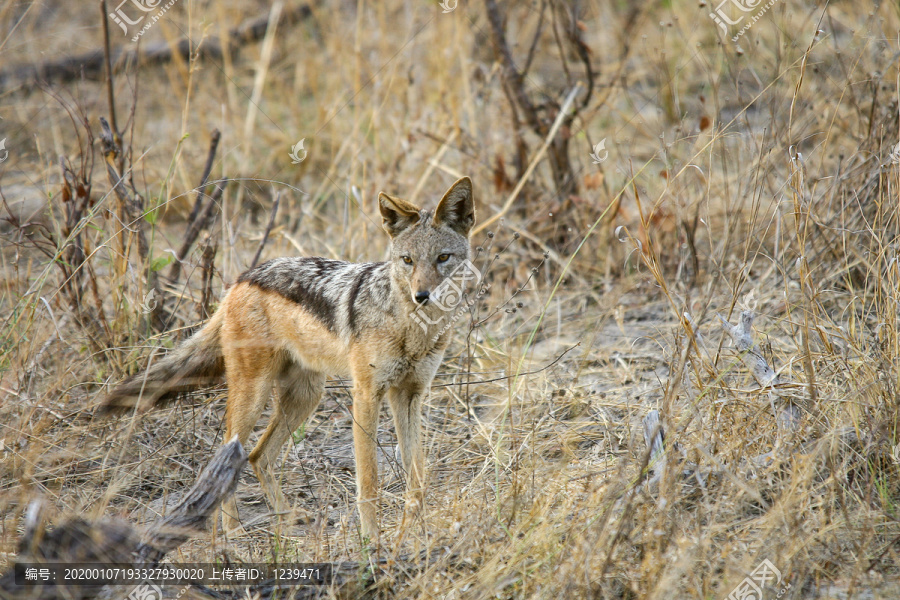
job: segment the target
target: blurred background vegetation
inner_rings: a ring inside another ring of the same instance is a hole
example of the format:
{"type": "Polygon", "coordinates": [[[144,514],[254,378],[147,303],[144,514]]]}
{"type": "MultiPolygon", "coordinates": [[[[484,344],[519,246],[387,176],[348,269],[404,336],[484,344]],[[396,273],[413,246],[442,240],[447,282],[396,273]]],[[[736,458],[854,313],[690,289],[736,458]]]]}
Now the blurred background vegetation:
{"type": "MultiPolygon", "coordinates": [[[[117,514],[140,524],[154,519],[180,498],[221,442],[224,389],[210,389],[168,410],[116,422],[91,419],[104,389],[183,337],[212,312],[228,285],[255,261],[283,255],[317,255],[353,261],[383,260],[387,246],[376,205],[379,190],[428,206],[462,174],[474,180],[479,228],[472,241],[490,289],[461,321],[428,404],[429,496],[423,521],[400,529],[401,489],[390,422],[383,420],[384,525],[393,562],[357,593],[389,597],[482,598],[724,598],[765,559],[782,574],[765,592],[785,598],[896,598],[900,547],[900,360],[898,235],[900,10],[896,3],[779,1],[774,3],[543,1],[522,2],[178,0],[132,42],[165,2],[81,2],[0,0],[0,134],[7,154],[0,167],[0,567],[10,563],[27,500],[42,495],[61,513],[117,514]],[[665,468],[651,463],[641,420],[658,409],[665,431],[665,468]],[[736,352],[717,313],[732,324],[752,315],[754,351],[736,352]],[[747,367],[759,358],[778,375],[760,382],[747,367]],[[121,25],[103,15],[118,12],[139,23],[121,25]],[[711,12],[738,22],[720,27],[711,12]]],[[[297,433],[281,468],[287,496],[319,519],[277,528],[249,471],[239,486],[252,536],[227,543],[215,531],[184,546],[176,560],[342,560],[358,558],[347,382],[332,380],[319,412],[297,433]]]]}

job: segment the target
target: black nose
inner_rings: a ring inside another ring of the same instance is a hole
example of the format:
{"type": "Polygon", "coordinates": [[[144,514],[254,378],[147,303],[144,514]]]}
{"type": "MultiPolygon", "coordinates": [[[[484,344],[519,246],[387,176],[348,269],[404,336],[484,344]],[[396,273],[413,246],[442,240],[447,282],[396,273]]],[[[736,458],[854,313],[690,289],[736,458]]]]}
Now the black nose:
{"type": "Polygon", "coordinates": [[[418,291],[415,295],[415,299],[417,303],[421,304],[426,303],[429,297],[429,291],[418,291]]]}

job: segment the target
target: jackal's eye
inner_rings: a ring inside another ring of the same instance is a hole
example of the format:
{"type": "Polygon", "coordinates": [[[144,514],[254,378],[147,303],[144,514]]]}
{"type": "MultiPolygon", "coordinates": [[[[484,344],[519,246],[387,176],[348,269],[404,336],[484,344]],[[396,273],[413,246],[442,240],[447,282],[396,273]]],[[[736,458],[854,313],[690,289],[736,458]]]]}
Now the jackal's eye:
{"type": "Polygon", "coordinates": [[[450,254],[442,254],[437,257],[437,261],[438,263],[442,263],[448,261],[450,257],[450,254]]]}
{"type": "Polygon", "coordinates": [[[413,265],[413,261],[409,255],[402,255],[401,258],[405,264],[409,265],[413,265]]]}

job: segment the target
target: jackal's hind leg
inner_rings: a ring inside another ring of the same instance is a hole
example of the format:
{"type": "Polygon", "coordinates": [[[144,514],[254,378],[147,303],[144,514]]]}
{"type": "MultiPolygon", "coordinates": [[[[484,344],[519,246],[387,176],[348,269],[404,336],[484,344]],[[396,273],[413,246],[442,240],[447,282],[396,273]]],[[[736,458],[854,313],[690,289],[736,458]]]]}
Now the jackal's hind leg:
{"type": "MultiPolygon", "coordinates": [[[[226,353],[225,357],[228,386],[228,399],[226,405],[226,441],[237,435],[241,444],[245,446],[253,429],[264,409],[272,389],[278,362],[276,353],[264,345],[245,345],[230,353],[226,353]]],[[[225,532],[234,535],[243,533],[243,528],[240,523],[235,495],[231,494],[222,504],[222,521],[225,532]]]]}
{"type": "Polygon", "coordinates": [[[281,485],[274,476],[274,468],[276,460],[284,444],[292,434],[312,413],[319,403],[324,387],[324,375],[307,370],[294,363],[287,363],[279,375],[279,387],[275,409],[268,425],[249,458],[272,509],[277,513],[282,513],[290,506],[284,496],[281,485]]]}

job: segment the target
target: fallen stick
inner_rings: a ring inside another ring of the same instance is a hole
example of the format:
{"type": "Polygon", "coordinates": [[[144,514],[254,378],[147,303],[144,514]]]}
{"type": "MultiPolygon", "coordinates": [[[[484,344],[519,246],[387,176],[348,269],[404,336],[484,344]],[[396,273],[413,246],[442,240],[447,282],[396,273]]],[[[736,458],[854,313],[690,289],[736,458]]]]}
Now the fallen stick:
{"type": "MultiPolygon", "coordinates": [[[[269,18],[268,12],[264,15],[243,23],[228,32],[224,49],[220,37],[212,36],[197,48],[191,38],[184,38],[172,44],[168,42],[159,42],[127,50],[116,49],[111,52],[110,60],[113,72],[118,73],[135,64],[158,64],[168,62],[177,56],[184,60],[190,60],[194,54],[199,58],[222,58],[224,51],[231,53],[245,44],[260,40],[265,34],[269,18]]],[[[0,92],[20,87],[28,88],[46,81],[68,82],[82,78],[100,81],[106,76],[106,57],[102,48],[78,55],[43,62],[35,65],[31,64],[22,65],[0,72],[0,92]]],[[[309,3],[304,3],[284,11],[280,22],[289,25],[309,18],[312,14],[309,3]]]]}
{"type": "Polygon", "coordinates": [[[717,314],[726,332],[731,338],[735,347],[744,362],[750,369],[752,375],[761,388],[768,388],[773,410],[779,427],[793,432],[798,429],[801,415],[799,407],[789,398],[785,398],[776,386],[787,383],[768,363],[753,340],[752,327],[754,315],[751,311],[742,311],[740,316],[741,320],[737,325],[732,325],[721,314],[717,314]],[[775,397],[780,399],[780,407],[775,408],[775,397]]]}
{"type": "Polygon", "coordinates": [[[241,469],[247,463],[248,456],[236,437],[221,447],[193,486],[169,515],[159,520],[142,532],[131,524],[121,519],[104,518],[91,523],[75,516],[46,532],[42,525],[42,500],[33,500],[27,511],[23,536],[20,540],[18,554],[12,570],[0,576],[0,598],[15,600],[40,600],[63,599],[84,600],[94,597],[104,588],[72,584],[64,586],[51,582],[27,585],[17,584],[15,575],[16,565],[43,563],[101,563],[115,567],[152,567],[158,564],[165,555],[186,541],[192,535],[203,530],[208,519],[226,496],[234,492],[241,469]]]}
{"type": "Polygon", "coordinates": [[[651,481],[656,481],[661,477],[665,467],[666,455],[664,444],[665,432],[660,421],[659,412],[656,410],[651,410],[642,420],[644,440],[649,452],[649,464],[652,474],[651,481]]]}
{"type": "Polygon", "coordinates": [[[742,311],[740,323],[733,326],[721,315],[717,313],[725,330],[729,335],[745,363],[749,367],[754,378],[760,386],[765,387],[781,383],[780,378],[767,362],[753,341],[752,333],[753,313],[749,311],[742,311]]]}

